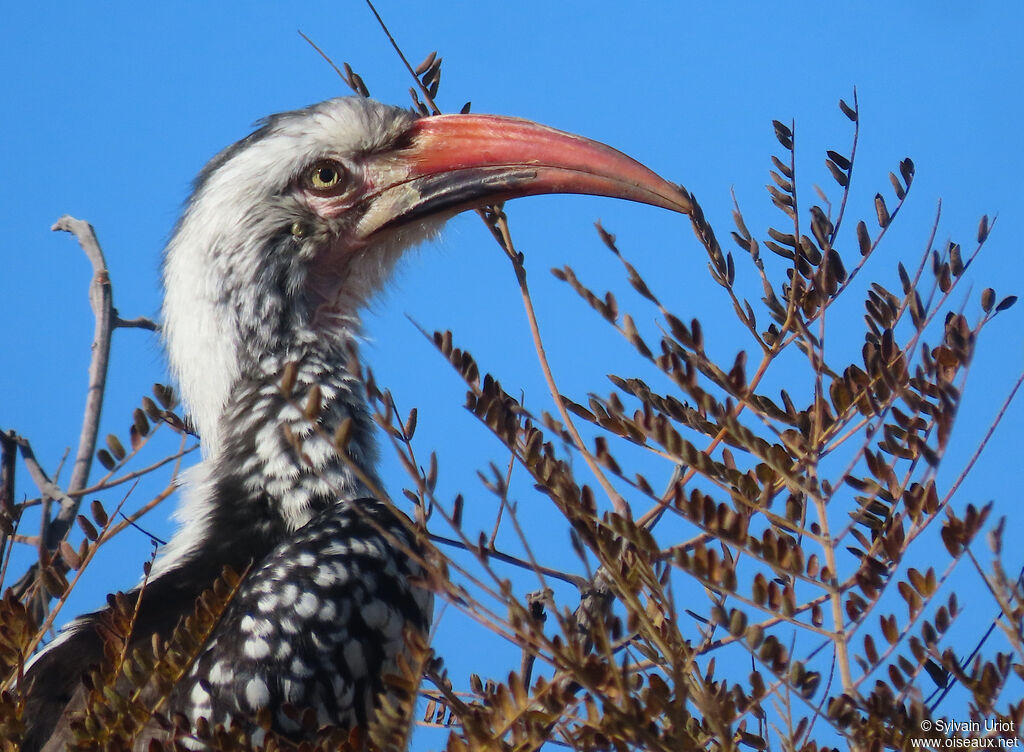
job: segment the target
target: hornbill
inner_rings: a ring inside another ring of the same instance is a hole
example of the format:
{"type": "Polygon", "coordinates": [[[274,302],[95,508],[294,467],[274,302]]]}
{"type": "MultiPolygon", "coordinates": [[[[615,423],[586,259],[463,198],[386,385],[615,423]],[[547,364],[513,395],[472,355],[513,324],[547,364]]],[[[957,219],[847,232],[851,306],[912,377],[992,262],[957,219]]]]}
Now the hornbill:
{"type": "MultiPolygon", "coordinates": [[[[520,119],[470,114],[426,117],[360,97],[344,97],[269,117],[253,133],[221,152],[203,169],[163,255],[163,328],[170,365],[202,445],[204,459],[185,476],[180,529],[160,554],[145,585],[127,593],[136,610],[131,640],[140,646],[166,638],[226,565],[248,574],[186,676],[179,681],[160,712],[215,724],[237,722],[258,738],[257,715],[269,716],[273,731],[296,740],[304,733],[291,708],[314,711],[317,723],[348,727],[365,724],[379,702],[385,673],[394,670],[408,630],[427,632],[433,601],[424,584],[420,543],[413,524],[386,499],[379,499],[374,429],[362,383],[349,361],[360,333],[359,310],[384,283],[402,252],[436,235],[447,219],[464,210],[536,193],[580,193],[622,198],[686,213],[691,206],[688,194],[609,146],[520,119]],[[350,437],[343,458],[329,437],[348,420],[350,437]],[[314,422],[302,411],[311,394],[320,395],[314,422]]],[[[29,664],[24,681],[28,729],[24,750],[63,749],[83,701],[82,674],[103,659],[102,610],[75,619],[29,664]]],[[[151,724],[136,748],[162,733],[151,724]]]]}

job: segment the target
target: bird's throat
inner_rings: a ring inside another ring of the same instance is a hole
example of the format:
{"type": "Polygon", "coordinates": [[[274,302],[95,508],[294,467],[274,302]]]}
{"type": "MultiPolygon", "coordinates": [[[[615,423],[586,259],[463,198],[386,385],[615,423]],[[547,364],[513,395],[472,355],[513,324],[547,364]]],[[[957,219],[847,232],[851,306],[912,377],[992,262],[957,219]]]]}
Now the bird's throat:
{"type": "Polygon", "coordinates": [[[312,329],[296,338],[285,353],[264,356],[256,365],[256,373],[243,374],[221,417],[222,443],[215,461],[230,464],[247,487],[258,488],[260,493],[270,496],[288,529],[293,530],[305,524],[311,516],[337,500],[377,494],[380,484],[374,468],[376,461],[375,431],[366,403],[363,384],[355,371],[355,349],[350,339],[327,336],[312,329]],[[344,446],[335,445],[335,434],[346,421],[352,421],[354,440],[344,446]]]}
{"type": "Polygon", "coordinates": [[[327,337],[310,330],[297,337],[287,351],[265,355],[245,370],[232,388],[219,420],[217,443],[198,466],[188,473],[180,515],[183,523],[156,567],[161,573],[193,559],[199,550],[208,552],[220,540],[250,539],[264,548],[305,525],[315,514],[339,501],[373,496],[381,499],[382,487],[375,469],[377,457],[375,430],[365,399],[365,387],[352,369],[353,347],[351,339],[327,337]],[[335,434],[349,420],[352,438],[343,446],[336,445],[335,434]]]}

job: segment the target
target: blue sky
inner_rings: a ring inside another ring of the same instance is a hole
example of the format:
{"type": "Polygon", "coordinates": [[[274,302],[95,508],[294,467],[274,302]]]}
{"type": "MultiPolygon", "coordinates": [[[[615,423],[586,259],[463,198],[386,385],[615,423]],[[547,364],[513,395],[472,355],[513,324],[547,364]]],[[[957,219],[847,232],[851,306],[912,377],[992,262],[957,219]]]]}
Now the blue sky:
{"type": "MultiPolygon", "coordinates": [[[[983,287],[1019,294],[1024,287],[1022,161],[1019,140],[1024,73],[1017,38],[1024,14],[1015,3],[849,4],[634,4],[565,2],[403,4],[381,0],[379,8],[414,64],[435,48],[445,57],[439,105],[452,112],[471,99],[474,110],[526,117],[612,144],[695,193],[726,244],[733,190],[756,236],[775,220],[765,192],[770,154],[778,152],[770,120],[796,121],[799,178],[831,189],[823,150],[848,151],[852,131],[835,104],[857,87],[863,121],[851,211],[855,218],[872,216],[872,198],[904,156],[913,157],[918,175],[902,217],[866,276],[896,287],[895,262],[916,263],[942,198],[937,245],[954,238],[969,246],[981,214],[999,215],[995,233],[971,274],[970,313],[983,287]]],[[[258,117],[349,92],[295,31],[303,30],[338,62],[350,61],[378,99],[405,105],[410,82],[367,9],[359,2],[212,4],[57,4],[8,6],[0,35],[0,94],[4,115],[0,129],[0,294],[4,310],[0,349],[0,426],[27,435],[48,470],[77,436],[93,325],[86,295],[89,267],[73,240],[48,228],[64,212],[93,222],[104,246],[121,316],[158,315],[158,257],[196,172],[221,147],[245,135],[258,117]]],[[[441,453],[441,497],[484,495],[474,470],[501,458],[497,444],[460,408],[465,390],[408,319],[430,329],[447,329],[514,393],[524,389],[528,405],[547,410],[548,400],[529,342],[517,289],[507,264],[475,216],[455,219],[441,241],[414,254],[365,318],[369,342],[363,354],[403,408],[420,408],[419,451],[441,453]]],[[[684,218],[597,197],[542,197],[509,205],[516,240],[524,252],[554,371],[564,392],[580,399],[590,390],[607,391],[604,373],[622,370],[627,351],[607,344],[607,332],[586,307],[546,272],[568,263],[594,288],[624,290],[621,274],[591,227],[600,218],[632,261],[663,284],[659,293],[685,317],[702,314],[711,349],[731,355],[736,349],[724,296],[706,277],[705,261],[684,218]]],[[[1022,367],[1022,306],[993,322],[980,344],[948,465],[972,451],[1022,367]]],[[[132,409],[153,382],[167,379],[159,342],[145,331],[116,332],[104,429],[126,435],[132,409]]],[[[1018,399],[960,496],[959,506],[993,500],[1021,531],[1018,434],[1024,427],[1024,409],[1018,399]]],[[[105,590],[134,584],[149,545],[141,534],[91,570],[89,586],[68,606],[73,612],[98,604],[105,590]]],[[[862,309],[851,304],[834,324],[836,351],[858,351],[862,309]]],[[[438,646],[461,670],[485,670],[455,647],[442,622],[438,646]]],[[[145,524],[163,537],[171,532],[167,505],[145,524]]],[[[393,494],[399,492],[402,474],[392,461],[393,494]]],[[[22,472],[20,490],[35,495],[22,472]]],[[[528,530],[534,509],[523,503],[528,530]]]]}

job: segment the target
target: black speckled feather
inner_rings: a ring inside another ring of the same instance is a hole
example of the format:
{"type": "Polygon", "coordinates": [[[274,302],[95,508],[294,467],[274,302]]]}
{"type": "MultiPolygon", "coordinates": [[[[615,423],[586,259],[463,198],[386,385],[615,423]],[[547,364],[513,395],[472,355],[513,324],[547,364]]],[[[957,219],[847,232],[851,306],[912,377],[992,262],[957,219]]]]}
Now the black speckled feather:
{"type": "Polygon", "coordinates": [[[171,699],[171,707],[184,710],[193,722],[202,715],[215,724],[253,717],[263,709],[271,711],[274,731],[288,735],[299,732],[299,723],[283,710],[288,704],[298,711],[313,710],[319,723],[349,726],[367,722],[375,698],[384,688],[382,676],[396,670],[396,656],[403,650],[407,628],[425,633],[431,616],[430,594],[416,586],[423,572],[411,555],[417,550],[407,521],[400,518],[385,505],[370,498],[330,506],[279,546],[249,575],[187,679],[180,683],[171,699]]]}

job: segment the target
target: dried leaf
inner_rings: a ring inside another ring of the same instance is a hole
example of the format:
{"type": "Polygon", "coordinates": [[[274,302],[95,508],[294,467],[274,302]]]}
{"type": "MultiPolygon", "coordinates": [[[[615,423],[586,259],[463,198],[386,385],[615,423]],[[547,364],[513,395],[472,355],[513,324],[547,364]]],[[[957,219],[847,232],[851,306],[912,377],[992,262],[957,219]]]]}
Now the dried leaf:
{"type": "Polygon", "coordinates": [[[1013,306],[1017,301],[1017,296],[1012,295],[1006,297],[1002,299],[996,307],[994,311],[999,312],[1004,311],[1013,306]]]}
{"type": "Polygon", "coordinates": [[[987,215],[984,215],[979,222],[977,237],[979,244],[986,241],[990,231],[990,227],[989,220],[987,215]]]}
{"type": "Polygon", "coordinates": [[[432,51],[419,65],[415,70],[415,75],[420,76],[428,70],[433,64],[437,56],[437,51],[432,51]]]}
{"type": "Polygon", "coordinates": [[[857,235],[860,252],[862,256],[866,256],[871,250],[872,246],[872,242],[865,223],[863,221],[859,221],[857,225],[857,235]]]}
{"type": "Polygon", "coordinates": [[[127,456],[127,452],[116,435],[112,434],[108,434],[105,440],[110,452],[116,460],[121,461],[127,456]]]}
{"type": "Polygon", "coordinates": [[[900,162],[899,169],[907,188],[909,188],[913,180],[915,173],[915,167],[913,161],[909,158],[905,158],[900,162]]]}
{"type": "Polygon", "coordinates": [[[773,126],[776,137],[782,146],[788,150],[792,150],[793,146],[793,138],[791,129],[779,121],[777,120],[773,120],[773,126]]]}
{"type": "Polygon", "coordinates": [[[842,112],[853,122],[857,122],[858,118],[857,112],[852,108],[841,98],[839,101],[839,107],[842,112]]]}
{"type": "Polygon", "coordinates": [[[876,193],[874,202],[879,225],[883,228],[887,227],[891,221],[891,217],[885,203],[884,199],[881,195],[876,193]]]}
{"type": "Polygon", "coordinates": [[[104,527],[108,524],[109,518],[102,504],[99,500],[93,500],[90,505],[90,512],[94,520],[100,527],[104,527]]]}

